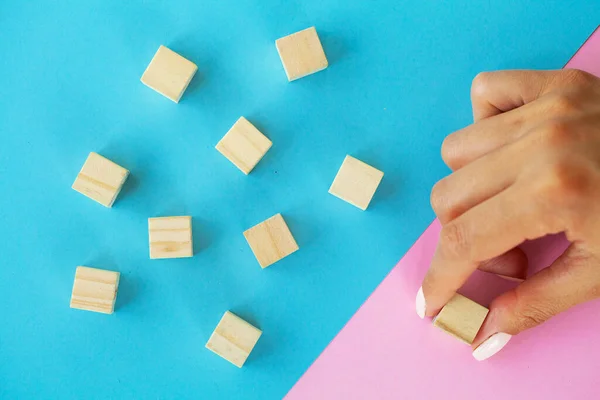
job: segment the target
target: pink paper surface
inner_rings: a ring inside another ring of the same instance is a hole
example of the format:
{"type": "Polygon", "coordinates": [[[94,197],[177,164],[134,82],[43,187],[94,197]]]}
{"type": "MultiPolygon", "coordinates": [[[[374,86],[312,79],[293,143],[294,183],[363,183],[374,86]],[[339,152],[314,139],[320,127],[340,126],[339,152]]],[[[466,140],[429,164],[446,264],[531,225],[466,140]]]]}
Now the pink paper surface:
{"type": "Polygon", "coordinates": [[[595,75],[600,76],[600,26],[595,31],[568,63],[565,67],[570,68],[582,69],[595,75]]]}
{"type": "MultiPolygon", "coordinates": [[[[440,229],[436,220],[424,233],[286,396],[286,400],[356,399],[600,399],[600,301],[584,304],[554,318],[541,326],[514,337],[506,348],[486,362],[477,362],[472,358],[470,348],[432,326],[431,320],[421,320],[415,315],[414,298],[433,255],[440,229]]],[[[523,248],[528,255],[532,272],[547,266],[562,253],[568,244],[561,235],[525,244],[523,248]]],[[[476,273],[461,292],[484,304],[514,284],[489,274],[476,273]]],[[[565,67],[583,69],[600,76],[600,30],[597,30],[565,67]]]]}

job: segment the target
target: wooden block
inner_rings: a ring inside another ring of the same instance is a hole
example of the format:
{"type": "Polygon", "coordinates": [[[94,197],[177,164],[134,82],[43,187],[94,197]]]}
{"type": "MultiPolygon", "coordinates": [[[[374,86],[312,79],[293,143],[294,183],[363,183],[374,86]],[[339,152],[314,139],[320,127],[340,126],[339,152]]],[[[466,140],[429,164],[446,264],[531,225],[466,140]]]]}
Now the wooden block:
{"type": "Polygon", "coordinates": [[[76,270],[70,305],[71,308],[109,314],[113,314],[120,276],[119,272],[110,271],[80,266],[76,270]]]}
{"type": "Polygon", "coordinates": [[[277,214],[263,222],[245,231],[244,235],[261,267],[265,268],[298,250],[299,248],[281,214],[277,214]]]}
{"type": "Polygon", "coordinates": [[[329,190],[329,193],[363,210],[366,210],[379,184],[383,177],[383,172],[357,159],[347,155],[340,168],[329,190]]]}
{"type": "Polygon", "coordinates": [[[434,320],[434,325],[460,340],[470,345],[472,344],[474,339],[485,319],[489,310],[475,302],[459,294],[456,294],[442,309],[434,320]]]}
{"type": "Polygon", "coordinates": [[[327,68],[328,62],[315,28],[312,27],[279,39],[275,43],[289,82],[317,72],[327,68]]]}
{"type": "Polygon", "coordinates": [[[257,342],[262,333],[262,331],[253,326],[229,311],[227,311],[222,318],[206,345],[207,348],[233,364],[241,368],[257,342]]]}
{"type": "Polygon", "coordinates": [[[178,103],[184,92],[198,69],[195,64],[164,46],[161,45],[141,78],[141,82],[173,101],[178,103]]]}
{"type": "Polygon", "coordinates": [[[192,222],[190,216],[177,216],[175,217],[161,217],[148,219],[149,233],[150,257],[152,259],[174,258],[193,257],[192,222]]]}
{"type": "Polygon", "coordinates": [[[92,151],[88,157],[72,186],[73,189],[86,196],[107,207],[112,207],[114,202],[129,174],[129,171],[122,167],[92,151]]]}
{"type": "Polygon", "coordinates": [[[265,136],[246,119],[242,116],[218,143],[215,148],[234,164],[238,168],[247,175],[261,159],[271,146],[272,142],[265,136]]]}

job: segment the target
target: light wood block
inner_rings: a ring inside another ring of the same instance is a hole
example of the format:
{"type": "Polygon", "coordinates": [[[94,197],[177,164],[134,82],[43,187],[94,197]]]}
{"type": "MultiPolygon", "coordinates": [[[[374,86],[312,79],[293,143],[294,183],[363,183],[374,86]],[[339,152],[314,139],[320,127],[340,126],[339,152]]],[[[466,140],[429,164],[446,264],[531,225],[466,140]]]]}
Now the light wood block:
{"type": "Polygon", "coordinates": [[[215,148],[245,174],[248,174],[262,158],[272,145],[272,142],[265,136],[246,119],[242,116],[218,143],[215,148]]]}
{"type": "Polygon", "coordinates": [[[262,331],[253,326],[229,311],[227,311],[222,318],[206,345],[207,348],[233,364],[241,368],[257,342],[262,333],[262,331]]]}
{"type": "Polygon", "coordinates": [[[279,39],[275,43],[284,68],[289,81],[293,81],[327,68],[328,62],[322,46],[315,28],[311,27],[279,39]]]}
{"type": "Polygon", "coordinates": [[[435,326],[439,328],[460,340],[470,345],[472,344],[489,311],[487,308],[459,294],[456,294],[441,310],[433,322],[435,326]]]}
{"type": "Polygon", "coordinates": [[[129,171],[122,167],[92,151],[88,157],[72,186],[73,189],[95,201],[107,207],[112,207],[114,202],[129,174],[129,171]]]}
{"type": "Polygon", "coordinates": [[[263,222],[245,231],[244,235],[261,267],[265,268],[298,250],[299,248],[281,214],[277,214],[263,222]]]}
{"type": "Polygon", "coordinates": [[[161,45],[141,78],[141,82],[161,94],[175,102],[178,103],[184,92],[198,69],[196,65],[192,62],[164,46],[161,45]]]}
{"type": "Polygon", "coordinates": [[[153,259],[176,258],[193,257],[192,222],[190,216],[177,216],[175,217],[148,218],[149,234],[150,258],[153,259]]]}
{"type": "Polygon", "coordinates": [[[383,177],[383,172],[351,156],[347,155],[340,168],[329,190],[329,193],[363,210],[366,210],[373,196],[383,177]]]}
{"type": "Polygon", "coordinates": [[[71,308],[84,310],[108,314],[114,313],[114,308],[120,276],[119,272],[110,271],[87,267],[79,266],[76,271],[70,304],[71,308]]]}

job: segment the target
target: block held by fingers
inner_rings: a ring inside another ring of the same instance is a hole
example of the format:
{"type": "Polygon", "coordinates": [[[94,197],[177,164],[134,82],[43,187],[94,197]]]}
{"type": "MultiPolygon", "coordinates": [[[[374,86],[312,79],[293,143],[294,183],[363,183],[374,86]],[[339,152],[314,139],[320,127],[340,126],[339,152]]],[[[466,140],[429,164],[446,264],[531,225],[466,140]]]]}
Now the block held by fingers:
{"type": "Polygon", "coordinates": [[[487,308],[459,294],[455,294],[439,313],[432,324],[467,344],[472,344],[489,311],[487,308]]]}

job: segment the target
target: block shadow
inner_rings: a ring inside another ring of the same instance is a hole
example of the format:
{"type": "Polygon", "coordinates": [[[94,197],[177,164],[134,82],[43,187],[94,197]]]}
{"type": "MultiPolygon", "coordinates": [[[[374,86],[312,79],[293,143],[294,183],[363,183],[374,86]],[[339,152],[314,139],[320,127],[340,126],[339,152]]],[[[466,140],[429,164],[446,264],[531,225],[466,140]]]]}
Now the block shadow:
{"type": "Polygon", "coordinates": [[[210,221],[199,217],[193,214],[192,219],[193,250],[194,257],[206,249],[212,247],[218,235],[218,228],[210,221]]]}
{"type": "Polygon", "coordinates": [[[193,37],[188,35],[188,36],[178,38],[170,42],[167,47],[195,64],[198,68],[194,76],[186,89],[179,102],[180,103],[185,103],[192,99],[196,93],[200,93],[199,88],[205,85],[210,72],[209,66],[213,64],[213,60],[209,57],[202,57],[211,54],[211,52],[204,50],[206,46],[199,42],[193,37]]]}
{"type": "Polygon", "coordinates": [[[125,273],[121,273],[115,306],[115,312],[128,308],[137,296],[138,292],[138,286],[136,281],[130,273],[126,272],[125,273]]]}
{"type": "Polygon", "coordinates": [[[307,246],[311,245],[318,235],[310,222],[311,221],[310,216],[304,216],[299,213],[292,211],[282,212],[282,215],[300,249],[307,246]]]}
{"type": "Polygon", "coordinates": [[[230,311],[255,327],[262,330],[263,332],[256,345],[250,354],[244,365],[250,365],[257,363],[267,355],[272,353],[274,348],[273,341],[269,339],[273,333],[268,331],[260,325],[252,312],[244,309],[243,307],[233,307],[230,311]]]}
{"type": "Polygon", "coordinates": [[[326,56],[330,67],[331,66],[336,64],[345,58],[349,51],[347,45],[341,37],[334,32],[324,31],[317,31],[326,56]]]}

